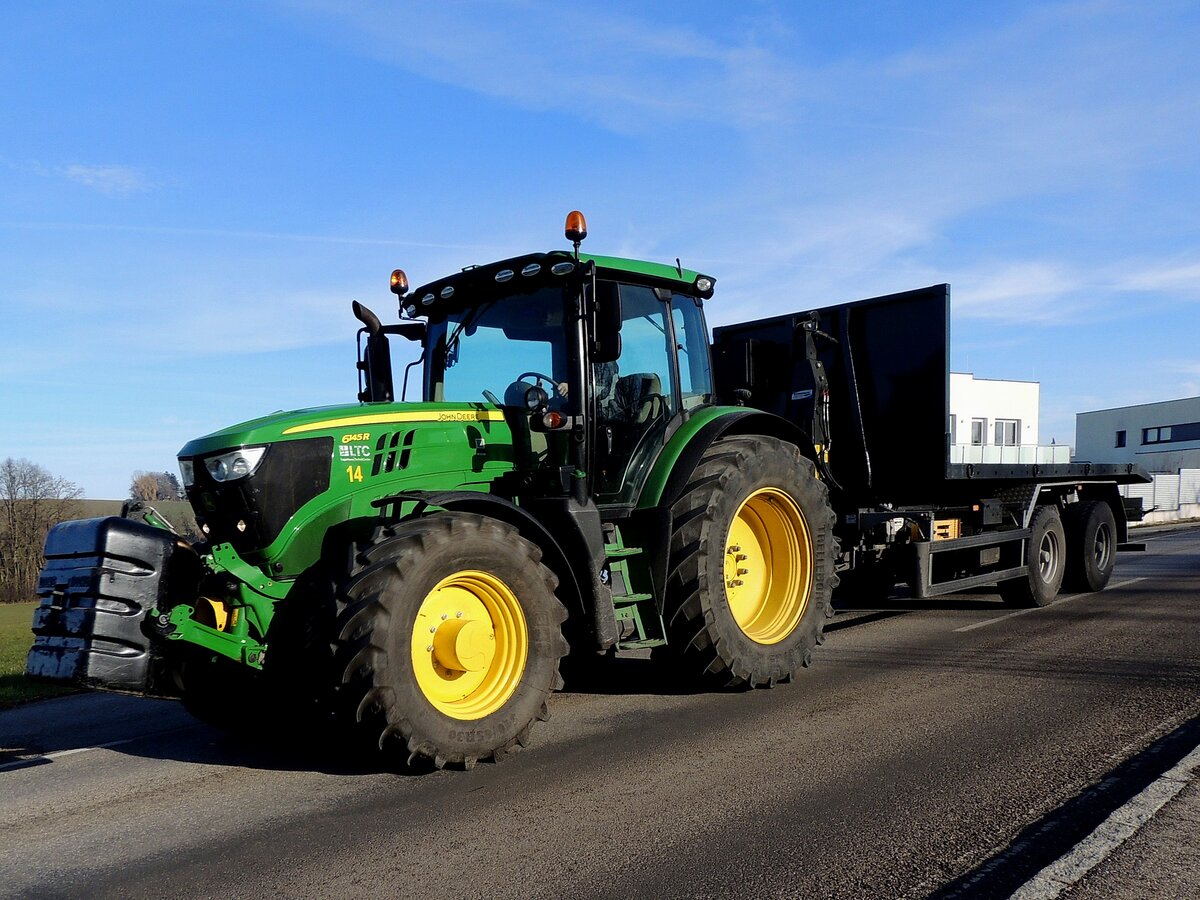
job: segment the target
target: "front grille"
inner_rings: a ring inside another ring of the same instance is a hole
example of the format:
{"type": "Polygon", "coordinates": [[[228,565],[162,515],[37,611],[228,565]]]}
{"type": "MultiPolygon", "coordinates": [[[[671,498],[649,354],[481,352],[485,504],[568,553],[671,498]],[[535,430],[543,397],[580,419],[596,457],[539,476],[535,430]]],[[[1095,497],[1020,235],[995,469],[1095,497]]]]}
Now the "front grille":
{"type": "Polygon", "coordinates": [[[207,527],[206,535],[211,543],[230,543],[240,553],[262,550],[277,538],[286,524],[300,507],[329,488],[333,437],[320,437],[270,444],[254,475],[234,481],[221,483],[212,479],[201,459],[196,460],[194,484],[186,490],[199,524],[207,527]]]}

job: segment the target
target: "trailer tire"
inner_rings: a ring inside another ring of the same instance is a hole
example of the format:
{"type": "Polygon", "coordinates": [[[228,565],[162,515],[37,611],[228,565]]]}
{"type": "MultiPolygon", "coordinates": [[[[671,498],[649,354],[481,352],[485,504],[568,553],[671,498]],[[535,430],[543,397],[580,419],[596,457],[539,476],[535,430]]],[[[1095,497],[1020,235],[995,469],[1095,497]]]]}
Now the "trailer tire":
{"type": "Polygon", "coordinates": [[[1056,507],[1050,504],[1036,508],[1031,521],[1031,534],[1027,542],[1024,562],[1028,570],[1026,576],[999,583],[998,587],[1001,598],[1009,605],[1023,608],[1048,606],[1055,599],[1062,585],[1065,570],[1066,542],[1062,521],[1056,507]]]}
{"type": "Polygon", "coordinates": [[[527,743],[532,723],[548,718],[547,698],[562,685],[558,664],[568,648],[561,629],[567,611],[555,594],[558,579],[541,561],[541,550],[508,524],[478,514],[443,511],[386,528],[358,557],[339,593],[334,651],[342,681],[337,708],[385,751],[403,750],[410,765],[426,759],[439,769],[448,764],[470,768],[480,759],[497,759],[527,743]]]}
{"type": "Polygon", "coordinates": [[[1067,505],[1063,518],[1067,547],[1066,566],[1063,588],[1075,592],[1094,592],[1102,590],[1109,583],[1115,564],[1117,533],[1115,517],[1109,504],[1102,501],[1087,501],[1067,505]]]}
{"type": "Polygon", "coordinates": [[[831,593],[837,583],[835,521],[825,485],[818,479],[813,465],[794,445],[764,435],[720,438],[703,454],[681,496],[672,506],[674,527],[670,545],[665,610],[668,644],[656,654],[666,657],[678,674],[727,687],[771,686],[791,680],[800,669],[810,664],[813,647],[822,641],[824,622],[832,616],[831,593]]]}

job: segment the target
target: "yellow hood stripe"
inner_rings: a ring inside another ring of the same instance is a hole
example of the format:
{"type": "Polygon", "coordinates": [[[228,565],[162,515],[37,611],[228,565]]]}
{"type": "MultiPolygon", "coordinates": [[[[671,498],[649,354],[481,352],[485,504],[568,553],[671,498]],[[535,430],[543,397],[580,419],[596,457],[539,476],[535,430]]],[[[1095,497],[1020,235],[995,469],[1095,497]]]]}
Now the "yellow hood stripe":
{"type": "Polygon", "coordinates": [[[284,430],[283,434],[296,434],[333,428],[394,423],[433,422],[447,423],[460,422],[504,422],[504,413],[498,410],[447,410],[435,412],[422,411],[383,413],[362,415],[332,419],[301,425],[293,426],[284,430]]]}

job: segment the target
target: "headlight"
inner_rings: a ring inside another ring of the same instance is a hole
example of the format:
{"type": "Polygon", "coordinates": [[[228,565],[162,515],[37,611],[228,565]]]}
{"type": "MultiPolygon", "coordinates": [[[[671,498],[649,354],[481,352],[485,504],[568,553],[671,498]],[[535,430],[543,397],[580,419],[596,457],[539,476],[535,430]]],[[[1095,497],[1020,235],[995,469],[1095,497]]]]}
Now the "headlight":
{"type": "Polygon", "coordinates": [[[190,459],[182,459],[178,461],[182,479],[183,487],[191,487],[194,483],[194,462],[190,459]]]}
{"type": "Polygon", "coordinates": [[[251,475],[258,467],[266,451],[267,447],[251,447],[237,450],[206,459],[204,464],[212,478],[218,482],[223,482],[237,480],[251,475]]]}

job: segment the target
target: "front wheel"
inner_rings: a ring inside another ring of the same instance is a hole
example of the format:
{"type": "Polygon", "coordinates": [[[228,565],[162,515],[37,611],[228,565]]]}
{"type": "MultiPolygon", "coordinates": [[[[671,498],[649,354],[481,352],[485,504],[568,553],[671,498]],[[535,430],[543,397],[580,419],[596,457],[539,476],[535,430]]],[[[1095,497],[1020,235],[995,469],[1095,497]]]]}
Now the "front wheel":
{"type": "Polygon", "coordinates": [[[1025,576],[1000,583],[998,587],[1001,598],[1009,605],[1020,607],[1043,607],[1049,605],[1058,594],[1064,579],[1066,551],[1066,540],[1062,522],[1056,506],[1041,506],[1036,509],[1031,521],[1031,534],[1027,541],[1024,562],[1028,570],[1025,576]]]}
{"type": "Polygon", "coordinates": [[[337,653],[349,709],[383,750],[396,741],[407,750],[409,762],[424,756],[440,767],[450,763],[471,767],[480,758],[497,758],[526,743],[532,722],[547,717],[547,697],[562,684],[558,664],[568,648],[560,630],[567,611],[555,595],[557,579],[540,561],[541,551],[509,525],[476,514],[442,512],[395,526],[358,556],[358,565],[339,594],[337,653]]]}
{"type": "Polygon", "coordinates": [[[817,479],[814,467],[793,445],[763,435],[719,439],[704,453],[680,499],[672,507],[675,527],[671,542],[666,605],[668,640],[666,655],[684,672],[730,686],[772,685],[789,679],[810,662],[813,647],[822,640],[824,620],[832,615],[831,592],[836,583],[834,517],[824,484],[817,479]]]}

